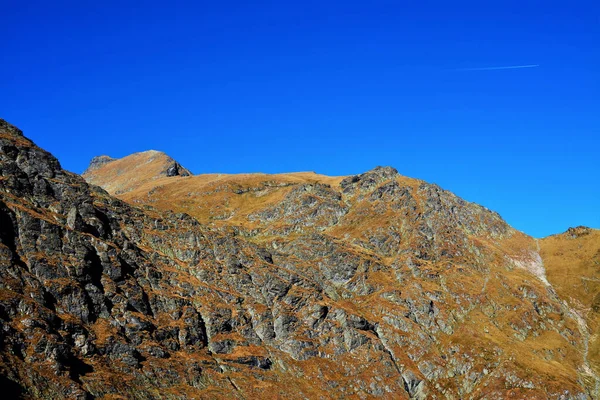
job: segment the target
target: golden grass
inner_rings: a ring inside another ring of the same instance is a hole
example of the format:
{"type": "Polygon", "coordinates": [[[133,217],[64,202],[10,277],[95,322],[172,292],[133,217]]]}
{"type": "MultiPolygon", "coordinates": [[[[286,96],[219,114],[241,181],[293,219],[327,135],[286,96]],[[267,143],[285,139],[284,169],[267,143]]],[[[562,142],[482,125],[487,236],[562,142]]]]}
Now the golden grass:
{"type": "Polygon", "coordinates": [[[600,376],[600,230],[591,229],[587,230],[583,229],[579,236],[567,232],[562,234],[550,236],[539,241],[540,245],[540,252],[544,262],[548,279],[561,297],[567,300],[570,306],[575,310],[585,319],[590,335],[588,357],[591,368],[600,376]]]}
{"type": "Polygon", "coordinates": [[[84,175],[84,178],[89,182],[102,187],[112,194],[118,194],[128,192],[135,189],[148,182],[161,178],[166,170],[174,161],[164,153],[153,151],[148,151],[133,154],[123,158],[111,161],[84,175]]]}
{"type": "MultiPolygon", "coordinates": [[[[281,202],[294,185],[310,183],[337,185],[345,177],[330,177],[306,172],[269,175],[265,174],[210,174],[187,177],[163,177],[138,183],[132,183],[122,194],[111,192],[123,200],[133,204],[148,204],[160,209],[187,213],[205,224],[226,225],[237,225],[249,229],[257,228],[259,224],[249,220],[249,215],[281,202]]],[[[102,173],[111,173],[102,169],[102,173]]],[[[112,186],[108,188],[110,193],[112,186]]]]}

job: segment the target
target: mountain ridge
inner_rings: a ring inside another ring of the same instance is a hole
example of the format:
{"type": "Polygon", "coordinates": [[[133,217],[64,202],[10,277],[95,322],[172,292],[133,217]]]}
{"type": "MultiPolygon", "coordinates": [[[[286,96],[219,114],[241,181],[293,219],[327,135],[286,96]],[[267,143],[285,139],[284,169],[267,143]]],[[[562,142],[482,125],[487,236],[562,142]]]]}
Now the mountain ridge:
{"type": "MultiPolygon", "coordinates": [[[[0,377],[23,395],[39,398],[65,397],[224,398],[270,397],[295,398],[549,398],[582,399],[597,397],[592,333],[588,336],[564,299],[551,286],[556,283],[550,272],[546,283],[528,268],[539,264],[539,253],[554,249],[508,226],[497,214],[433,185],[400,175],[391,168],[378,168],[355,176],[331,178],[316,174],[164,177],[151,179],[115,197],[99,187],[61,169],[57,160],[0,120],[0,266],[0,320],[0,377]]],[[[596,241],[594,231],[575,240],[588,239],[592,279],[596,241]]],[[[595,329],[593,314],[584,323],[595,329]]]]}
{"type": "MultiPolygon", "coordinates": [[[[317,181],[320,179],[334,182],[339,179],[343,179],[353,175],[332,176],[320,174],[314,171],[298,171],[273,173],[253,172],[223,173],[216,172],[208,173],[194,174],[182,167],[187,172],[179,176],[194,176],[207,178],[212,177],[218,178],[227,177],[234,179],[237,177],[241,178],[262,176],[266,177],[273,176],[309,177],[309,175],[314,175],[313,181],[317,181]]],[[[160,154],[173,163],[181,166],[181,164],[164,152],[156,150],[147,150],[136,152],[118,159],[105,155],[93,157],[87,169],[81,174],[89,183],[107,187],[105,183],[101,181],[90,172],[99,170],[106,164],[112,161],[119,160],[125,160],[131,157],[147,154],[160,154]]],[[[133,187],[117,191],[113,190],[110,192],[114,195],[121,196],[138,189],[148,182],[136,182],[136,175],[127,182],[133,187]]],[[[569,230],[584,229],[599,229],[585,226],[574,226],[568,228],[563,232],[552,233],[539,239],[562,234],[569,230]]],[[[475,202],[464,200],[471,203],[476,204],[494,213],[500,215],[497,211],[475,202]]],[[[168,181],[159,181],[155,186],[143,188],[145,191],[149,191],[168,181]]],[[[376,170],[380,168],[389,168],[397,171],[393,166],[376,166],[369,171],[376,170]]],[[[405,177],[405,178],[427,183],[422,179],[405,177]]],[[[129,195],[126,199],[131,202],[133,195],[129,195]]],[[[160,179],[162,174],[157,174],[155,178],[160,179]]],[[[106,174],[111,176],[111,171],[107,171],[106,174]]],[[[449,191],[449,192],[458,197],[457,195],[449,191]]]]}

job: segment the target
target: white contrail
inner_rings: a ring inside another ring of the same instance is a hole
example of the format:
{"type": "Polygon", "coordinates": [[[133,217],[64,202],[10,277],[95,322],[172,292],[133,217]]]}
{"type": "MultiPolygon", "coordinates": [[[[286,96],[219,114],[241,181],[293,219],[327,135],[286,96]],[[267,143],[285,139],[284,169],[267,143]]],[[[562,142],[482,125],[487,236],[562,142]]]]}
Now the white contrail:
{"type": "Polygon", "coordinates": [[[541,65],[537,64],[531,64],[527,65],[503,66],[484,67],[474,68],[464,68],[456,69],[456,71],[478,71],[495,70],[499,70],[514,69],[533,68],[538,67],[541,65]]]}

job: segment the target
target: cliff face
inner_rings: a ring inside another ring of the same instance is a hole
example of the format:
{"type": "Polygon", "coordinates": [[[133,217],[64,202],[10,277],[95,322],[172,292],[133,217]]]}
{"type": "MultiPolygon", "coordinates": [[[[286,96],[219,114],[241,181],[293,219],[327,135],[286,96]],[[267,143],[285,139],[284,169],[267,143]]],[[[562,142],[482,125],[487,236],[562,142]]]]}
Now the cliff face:
{"type": "MultiPolygon", "coordinates": [[[[355,177],[331,178],[309,173],[276,175],[165,177],[107,188],[129,204],[61,168],[57,160],[24,137],[20,131],[0,119],[0,374],[3,388],[24,397],[45,398],[335,398],[359,397],[464,399],[469,398],[595,398],[595,377],[587,359],[588,335],[569,303],[562,300],[547,279],[535,240],[512,229],[496,213],[463,200],[434,185],[401,176],[393,168],[378,168],[355,177]]],[[[94,167],[95,179],[108,179],[115,160],[94,167]]]]}

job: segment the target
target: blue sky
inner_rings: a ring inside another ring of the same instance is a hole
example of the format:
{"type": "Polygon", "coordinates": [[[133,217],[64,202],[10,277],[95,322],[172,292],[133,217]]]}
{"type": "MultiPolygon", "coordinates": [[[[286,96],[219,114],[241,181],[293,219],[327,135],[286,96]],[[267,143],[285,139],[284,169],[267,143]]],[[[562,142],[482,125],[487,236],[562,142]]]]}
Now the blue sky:
{"type": "Polygon", "coordinates": [[[149,149],[163,150],[196,173],[279,172],[310,170],[333,176],[360,173],[379,165],[392,165],[405,175],[432,181],[464,198],[498,211],[511,225],[539,238],[580,224],[600,228],[600,50],[600,5],[596,2],[503,1],[499,2],[424,1],[420,2],[364,1],[241,2],[28,1],[2,0],[0,84],[0,116],[23,129],[36,143],[55,154],[66,169],[81,173],[94,155],[106,154],[117,157],[149,149]],[[472,69],[536,64],[531,68],[479,70],[472,69]]]}

